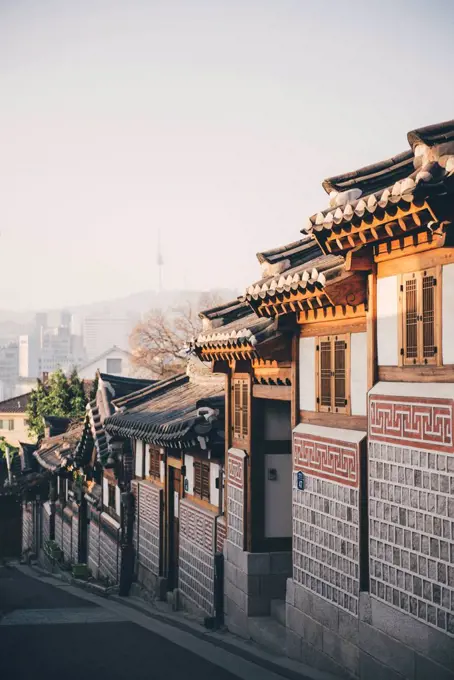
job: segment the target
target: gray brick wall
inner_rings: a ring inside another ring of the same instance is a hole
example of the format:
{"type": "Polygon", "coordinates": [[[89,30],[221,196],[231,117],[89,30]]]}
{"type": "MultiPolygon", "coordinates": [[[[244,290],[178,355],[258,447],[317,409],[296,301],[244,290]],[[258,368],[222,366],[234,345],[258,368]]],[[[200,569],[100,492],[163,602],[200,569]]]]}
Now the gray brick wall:
{"type": "Polygon", "coordinates": [[[64,560],[69,563],[72,559],[72,512],[70,516],[69,513],[65,508],[64,512],[62,533],[63,537],[63,550],[64,560]]]}
{"type": "Polygon", "coordinates": [[[72,560],[75,564],[79,562],[79,517],[78,512],[75,511],[72,518],[72,560]]]}
{"type": "Polygon", "coordinates": [[[107,528],[105,524],[110,520],[103,520],[101,515],[100,534],[99,539],[100,543],[99,562],[99,577],[106,578],[113,583],[118,582],[119,568],[119,531],[107,528]]]}
{"type": "Polygon", "coordinates": [[[369,445],[370,507],[370,591],[372,595],[445,632],[454,636],[454,454],[420,450],[373,441],[369,445]]]}
{"type": "Polygon", "coordinates": [[[94,578],[98,578],[99,566],[100,533],[99,524],[99,516],[97,513],[95,518],[93,511],[90,511],[90,516],[91,518],[88,527],[88,566],[94,578]]]}
{"type": "Polygon", "coordinates": [[[185,597],[198,607],[210,615],[214,615],[214,563],[215,541],[215,527],[216,515],[197,506],[185,499],[180,502],[180,534],[179,557],[179,587],[185,597]]]}
{"type": "Polygon", "coordinates": [[[44,546],[50,539],[50,521],[51,515],[50,506],[48,502],[43,504],[42,511],[42,519],[43,541],[44,546]]]}
{"type": "Polygon", "coordinates": [[[228,454],[227,477],[227,537],[230,542],[244,550],[245,537],[244,532],[245,501],[245,473],[246,461],[244,452],[237,449],[229,449],[228,454]]]}
{"type": "Polygon", "coordinates": [[[32,503],[22,503],[22,552],[30,551],[28,550],[33,551],[35,546],[33,532],[33,507],[32,503]]]}
{"type": "Polygon", "coordinates": [[[162,488],[150,482],[137,482],[131,487],[135,496],[135,516],[134,541],[137,562],[152,572],[156,577],[160,575],[161,554],[160,556],[161,544],[162,502],[162,496],[163,492],[162,488]]]}
{"type": "Polygon", "coordinates": [[[55,517],[55,541],[60,548],[63,549],[63,522],[62,517],[59,511],[57,511],[55,517]]]}

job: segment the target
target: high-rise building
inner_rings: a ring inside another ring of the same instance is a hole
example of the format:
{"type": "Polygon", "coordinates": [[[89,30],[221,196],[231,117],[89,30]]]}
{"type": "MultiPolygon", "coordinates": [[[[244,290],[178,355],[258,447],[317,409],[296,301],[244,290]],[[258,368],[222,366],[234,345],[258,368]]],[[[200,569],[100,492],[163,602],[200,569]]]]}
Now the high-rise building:
{"type": "Polygon", "coordinates": [[[129,336],[132,329],[132,323],[131,319],[125,317],[91,316],[84,319],[83,332],[84,346],[87,354],[88,360],[90,360],[101,354],[107,349],[115,345],[123,349],[127,349],[129,345],[129,336]]]}

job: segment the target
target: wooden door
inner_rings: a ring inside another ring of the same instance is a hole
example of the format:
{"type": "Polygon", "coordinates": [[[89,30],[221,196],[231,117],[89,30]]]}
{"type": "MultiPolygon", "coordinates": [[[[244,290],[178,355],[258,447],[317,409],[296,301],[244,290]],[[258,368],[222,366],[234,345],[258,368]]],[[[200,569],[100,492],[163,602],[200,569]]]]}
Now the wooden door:
{"type": "Polygon", "coordinates": [[[169,467],[169,589],[172,590],[178,586],[178,570],[179,548],[179,511],[180,495],[181,471],[173,467],[169,467]]]}

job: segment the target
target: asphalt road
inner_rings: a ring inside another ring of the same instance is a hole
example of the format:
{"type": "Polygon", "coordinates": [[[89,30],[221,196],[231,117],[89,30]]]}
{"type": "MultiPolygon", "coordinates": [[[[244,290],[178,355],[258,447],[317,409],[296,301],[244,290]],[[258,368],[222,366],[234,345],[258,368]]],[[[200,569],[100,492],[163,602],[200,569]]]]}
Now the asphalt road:
{"type": "Polygon", "coordinates": [[[28,680],[32,678],[50,680],[173,680],[191,678],[199,680],[283,680],[282,674],[272,667],[266,668],[263,663],[254,662],[187,632],[134,611],[129,607],[82,592],[53,578],[27,576],[27,568],[0,567],[0,680],[28,680]]]}

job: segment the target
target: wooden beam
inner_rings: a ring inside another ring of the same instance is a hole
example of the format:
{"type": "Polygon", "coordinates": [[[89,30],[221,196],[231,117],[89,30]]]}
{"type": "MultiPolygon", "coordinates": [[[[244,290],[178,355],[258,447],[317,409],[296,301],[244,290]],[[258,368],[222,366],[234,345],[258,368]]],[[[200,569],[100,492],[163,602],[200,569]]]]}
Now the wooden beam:
{"type": "Polygon", "coordinates": [[[454,382],[454,364],[440,366],[404,366],[400,367],[392,366],[378,366],[378,380],[389,382],[411,382],[434,383],[450,383],[454,382]]]}
{"type": "Polygon", "coordinates": [[[269,399],[278,400],[291,401],[292,395],[291,386],[266,385],[256,384],[258,385],[253,385],[252,392],[254,398],[261,399],[269,399]]]}
{"type": "Polygon", "coordinates": [[[302,410],[300,413],[300,420],[301,422],[315,425],[340,428],[341,429],[352,429],[367,432],[367,416],[354,416],[343,414],[302,410]]]}
{"type": "Polygon", "coordinates": [[[423,269],[454,262],[454,247],[438,247],[436,248],[426,249],[425,251],[413,253],[409,249],[409,254],[404,257],[405,253],[401,253],[401,257],[394,257],[387,260],[379,260],[377,267],[377,274],[379,278],[394,275],[400,273],[409,273],[423,269]]]}
{"type": "Polygon", "coordinates": [[[314,323],[306,323],[301,326],[300,337],[312,337],[320,335],[327,335],[357,332],[366,332],[367,328],[366,318],[364,316],[361,318],[357,318],[339,317],[338,320],[326,321],[322,321],[314,323]]]}

